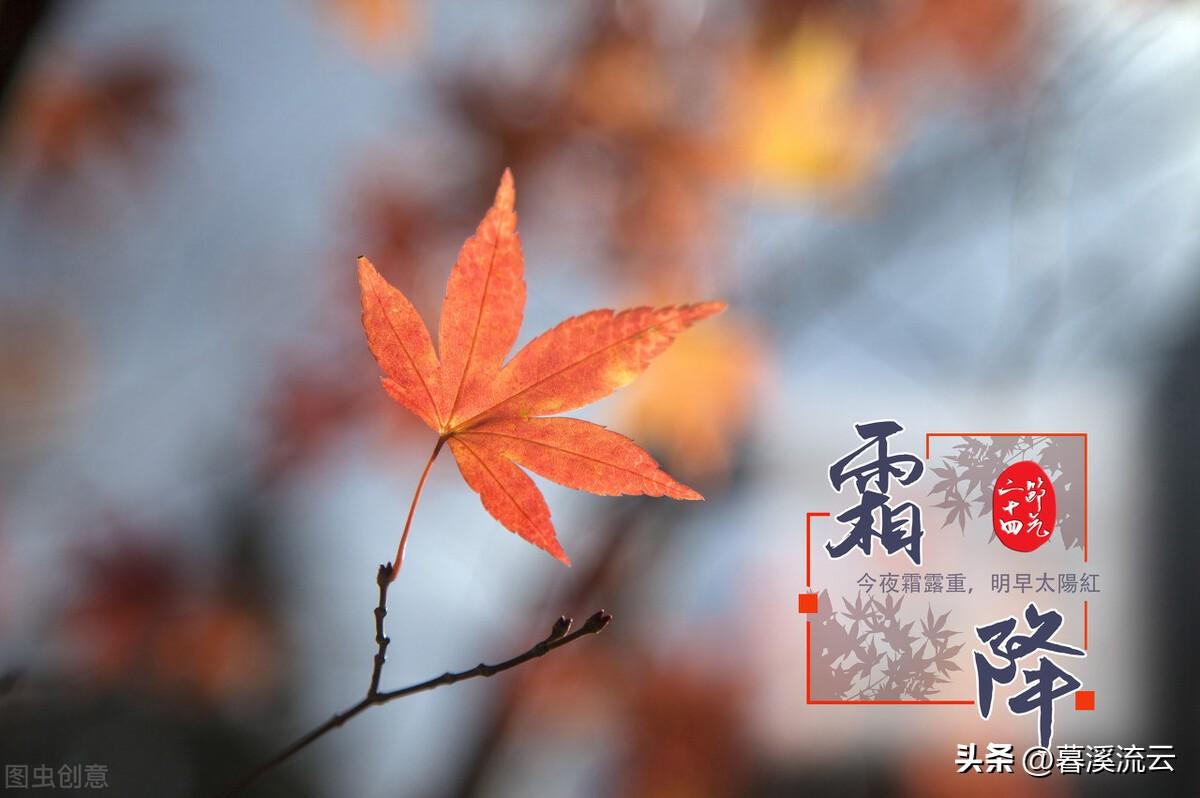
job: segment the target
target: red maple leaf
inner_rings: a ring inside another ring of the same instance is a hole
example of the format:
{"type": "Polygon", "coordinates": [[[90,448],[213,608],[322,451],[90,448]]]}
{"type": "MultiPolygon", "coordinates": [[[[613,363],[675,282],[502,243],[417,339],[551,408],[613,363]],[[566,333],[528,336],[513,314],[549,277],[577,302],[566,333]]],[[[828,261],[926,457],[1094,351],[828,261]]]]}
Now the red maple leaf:
{"type": "Polygon", "coordinates": [[[434,459],[447,441],[467,484],[480,495],[485,509],[507,528],[565,563],[570,562],[558,541],[544,497],[521,466],[565,486],[603,495],[636,494],[698,500],[702,496],[664,472],[650,455],[626,437],[595,424],[572,418],[546,418],[589,404],[630,383],[687,327],[726,308],[721,302],[614,311],[598,310],[568,319],[535,339],[504,363],[519,333],[526,299],[522,255],[514,208],[515,192],[511,172],[505,171],[493,204],[473,236],[466,241],[451,272],[441,313],[437,351],[420,315],[403,293],[389,284],[365,257],[358,259],[364,329],[388,394],[438,433],[438,442],[419,482],[398,548],[393,574],[400,568],[416,502],[434,459]]]}

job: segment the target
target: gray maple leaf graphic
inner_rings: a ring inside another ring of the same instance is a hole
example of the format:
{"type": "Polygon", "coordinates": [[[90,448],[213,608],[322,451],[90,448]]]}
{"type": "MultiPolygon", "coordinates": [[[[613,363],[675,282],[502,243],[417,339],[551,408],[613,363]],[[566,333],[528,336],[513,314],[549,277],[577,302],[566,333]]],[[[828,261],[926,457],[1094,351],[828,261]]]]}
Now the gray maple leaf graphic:
{"type": "MultiPolygon", "coordinates": [[[[964,436],[952,454],[943,458],[940,466],[930,467],[936,479],[928,495],[941,500],[935,507],[947,510],[946,526],[958,525],[963,532],[968,520],[990,514],[992,486],[1005,468],[1021,460],[1031,460],[1039,464],[1050,478],[1056,494],[1058,516],[1054,524],[1067,550],[1082,545],[1084,502],[1083,478],[1084,472],[1083,442],[1079,438],[1060,436],[1006,436],[980,437],[964,436]]],[[[995,538],[994,530],[989,526],[990,537],[995,538]]]]}
{"type": "Polygon", "coordinates": [[[812,632],[810,663],[811,694],[818,699],[869,700],[923,700],[937,695],[952,673],[962,669],[954,660],[963,647],[963,643],[952,644],[952,639],[962,633],[948,628],[949,611],[938,617],[929,606],[923,616],[904,617],[904,596],[871,597],[860,591],[853,599],[841,598],[840,608],[835,608],[826,590],[819,597],[819,612],[811,616],[812,632]]]}

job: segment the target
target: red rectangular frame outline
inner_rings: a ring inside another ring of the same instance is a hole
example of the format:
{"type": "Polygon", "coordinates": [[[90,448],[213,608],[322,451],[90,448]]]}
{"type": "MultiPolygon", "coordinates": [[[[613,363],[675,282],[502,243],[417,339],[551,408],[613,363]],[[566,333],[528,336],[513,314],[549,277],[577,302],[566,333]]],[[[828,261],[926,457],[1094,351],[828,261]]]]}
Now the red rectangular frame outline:
{"type": "MultiPolygon", "coordinates": [[[[889,701],[813,700],[812,695],[812,621],[804,620],[804,703],[822,706],[853,706],[857,704],[874,704],[880,706],[974,706],[974,701],[957,700],[889,701]]],[[[925,432],[925,461],[930,459],[930,438],[964,438],[968,437],[987,438],[1017,434],[1036,434],[1036,436],[1084,439],[1084,562],[1087,563],[1087,491],[1088,477],[1087,454],[1087,432],[1023,432],[925,432]]],[[[804,587],[812,590],[812,518],[828,518],[828,512],[804,512],[804,587]]],[[[1084,601],[1084,650],[1087,651],[1087,601],[1084,601]]]]}

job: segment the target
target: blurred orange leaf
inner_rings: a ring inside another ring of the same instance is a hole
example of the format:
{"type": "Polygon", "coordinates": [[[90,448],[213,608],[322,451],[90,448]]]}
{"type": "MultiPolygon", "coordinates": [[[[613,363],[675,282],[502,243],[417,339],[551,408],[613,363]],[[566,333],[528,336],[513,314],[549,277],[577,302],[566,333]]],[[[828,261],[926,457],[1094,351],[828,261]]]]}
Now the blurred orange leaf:
{"type": "Polygon", "coordinates": [[[33,75],[17,96],[11,143],[15,156],[29,163],[39,176],[53,183],[77,178],[91,159],[111,161],[134,173],[146,166],[148,151],[177,126],[176,97],[185,82],[185,73],[172,57],[157,51],[139,49],[78,63],[62,58],[33,75]]]}
{"type": "Polygon", "coordinates": [[[863,40],[866,61],[871,68],[882,72],[893,71],[907,64],[937,64],[948,56],[951,65],[973,77],[995,80],[1019,78],[1028,73],[1030,25],[1036,5],[1024,0],[993,0],[977,3],[965,3],[952,0],[890,0],[883,9],[865,20],[863,40]]]}
{"type": "Polygon", "coordinates": [[[413,33],[416,14],[411,2],[407,0],[322,0],[321,4],[361,49],[372,55],[384,54],[404,44],[413,33]]]}
{"type": "Polygon", "coordinates": [[[662,471],[652,457],[630,440],[603,427],[579,420],[542,418],[589,404],[632,382],[687,327],[724,309],[720,302],[621,311],[599,310],[566,320],[529,343],[505,365],[504,360],[518,337],[525,301],[522,252],[516,228],[515,193],[511,172],[505,171],[493,205],[472,237],[464,244],[450,277],[440,319],[438,352],[421,317],[406,296],[385,281],[365,257],[359,261],[363,322],[369,345],[383,373],[383,385],[388,394],[439,433],[439,445],[448,442],[465,480],[481,497],[484,507],[506,527],[565,563],[569,560],[558,542],[544,497],[519,465],[566,486],[603,495],[635,494],[699,500],[700,495],[662,471]]]}
{"type": "Polygon", "coordinates": [[[100,683],[125,682],[162,689],[180,689],[202,699],[217,700],[250,695],[270,687],[276,674],[276,631],[265,608],[250,598],[225,589],[213,591],[196,582],[181,553],[131,537],[121,537],[83,550],[76,560],[84,568],[77,580],[82,588],[66,608],[62,622],[62,635],[86,676],[100,683]]]}

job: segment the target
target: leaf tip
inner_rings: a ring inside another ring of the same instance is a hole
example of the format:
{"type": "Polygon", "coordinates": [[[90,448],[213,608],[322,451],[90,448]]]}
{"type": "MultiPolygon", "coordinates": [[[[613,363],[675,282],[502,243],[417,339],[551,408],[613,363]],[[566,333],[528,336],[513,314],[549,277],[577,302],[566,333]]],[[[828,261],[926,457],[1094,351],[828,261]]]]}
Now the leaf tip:
{"type": "Polygon", "coordinates": [[[569,568],[572,565],[570,559],[565,550],[557,539],[556,536],[545,542],[535,543],[551,556],[569,568]]]}
{"type": "Polygon", "coordinates": [[[365,286],[368,281],[376,280],[381,277],[371,261],[365,256],[360,256],[356,258],[358,277],[360,286],[365,286]]]}
{"type": "Polygon", "coordinates": [[[513,176],[510,168],[506,168],[502,175],[501,180],[494,199],[494,206],[499,209],[506,211],[513,211],[515,207],[515,188],[513,176]]]}
{"type": "Polygon", "coordinates": [[[715,300],[706,302],[698,303],[693,306],[696,320],[707,318],[721,314],[728,308],[728,304],[723,301],[715,300]]]}

